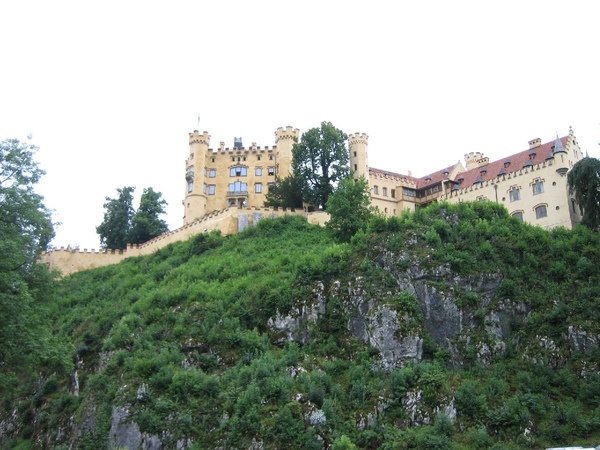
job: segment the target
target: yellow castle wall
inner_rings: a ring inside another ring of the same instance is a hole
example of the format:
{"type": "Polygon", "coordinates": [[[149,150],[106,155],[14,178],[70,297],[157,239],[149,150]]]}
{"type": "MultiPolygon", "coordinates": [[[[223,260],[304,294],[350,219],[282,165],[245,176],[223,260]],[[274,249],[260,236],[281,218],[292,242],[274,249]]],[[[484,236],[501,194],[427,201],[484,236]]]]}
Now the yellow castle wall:
{"type": "Polygon", "coordinates": [[[565,147],[566,154],[557,154],[554,158],[539,164],[497,177],[483,183],[480,187],[473,186],[440,196],[440,200],[455,202],[486,200],[494,201],[505,206],[511,214],[521,212],[525,222],[548,229],[561,226],[569,229],[581,221],[580,211],[573,198],[568,193],[567,176],[561,169],[570,169],[582,156],[581,151],[577,145],[570,139],[565,147]],[[532,189],[534,181],[541,181],[543,185],[543,192],[535,194],[532,189]],[[546,217],[537,217],[535,209],[545,204],[547,213],[546,217]],[[520,191],[519,199],[511,201],[510,191],[517,187],[520,191]]]}
{"type": "Polygon", "coordinates": [[[41,262],[46,263],[52,270],[57,270],[63,275],[69,275],[76,272],[118,263],[126,258],[151,254],[172,243],[186,240],[199,233],[218,230],[224,235],[235,234],[245,226],[251,226],[259,219],[282,217],[288,215],[304,215],[310,223],[323,225],[328,220],[328,214],[321,212],[305,214],[301,209],[297,210],[281,208],[228,208],[213,212],[200,219],[157,237],[143,244],[134,246],[130,245],[127,249],[114,251],[76,250],[61,248],[51,250],[42,254],[41,262]]]}

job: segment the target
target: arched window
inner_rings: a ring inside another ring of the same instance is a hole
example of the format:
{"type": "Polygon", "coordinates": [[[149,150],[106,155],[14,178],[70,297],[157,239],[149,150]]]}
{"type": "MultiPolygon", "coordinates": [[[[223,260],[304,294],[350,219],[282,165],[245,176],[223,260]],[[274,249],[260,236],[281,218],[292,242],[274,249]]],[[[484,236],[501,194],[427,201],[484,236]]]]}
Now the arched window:
{"type": "Polygon", "coordinates": [[[515,218],[522,222],[524,221],[523,215],[523,211],[516,211],[511,214],[513,218],[515,218]]]}
{"type": "Polygon", "coordinates": [[[547,205],[543,204],[535,207],[536,219],[541,219],[545,217],[547,217],[547,205]]]}

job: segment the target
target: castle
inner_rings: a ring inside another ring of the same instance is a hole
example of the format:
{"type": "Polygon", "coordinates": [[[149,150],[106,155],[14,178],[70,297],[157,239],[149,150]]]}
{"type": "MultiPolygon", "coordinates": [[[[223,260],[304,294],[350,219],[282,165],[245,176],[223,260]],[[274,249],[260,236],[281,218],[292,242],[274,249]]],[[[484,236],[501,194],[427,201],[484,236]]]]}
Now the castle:
{"type": "MultiPolygon", "coordinates": [[[[560,226],[571,228],[582,219],[582,211],[568,191],[566,174],[573,164],[582,158],[582,152],[571,128],[568,135],[543,144],[539,138],[529,141],[529,148],[492,162],[482,153],[475,152],[465,155],[465,166],[460,161],[420,178],[368,167],[368,135],[359,132],[348,136],[348,145],[350,166],[353,176],[367,179],[373,204],[383,215],[394,216],[406,210],[412,211],[436,201],[461,202],[487,199],[504,205],[514,217],[525,222],[548,228],[560,226]]],[[[125,250],[92,251],[60,248],[44,253],[42,261],[66,274],[119,262],[126,257],[150,254],[170,243],[187,239],[195,234],[218,229],[224,234],[236,233],[266,217],[277,217],[290,214],[302,214],[312,223],[323,224],[327,221],[327,213],[280,208],[264,208],[265,195],[277,178],[284,178],[292,171],[292,149],[300,134],[299,130],[289,126],[275,130],[275,146],[258,147],[254,142],[249,148],[243,147],[241,138],[234,139],[234,146],[228,149],[222,141],[217,149],[210,148],[210,134],[195,130],[189,134],[189,154],[185,164],[184,218],[182,227],[166,233],[140,245],[131,245],[125,250]]]]}
{"type": "MultiPolygon", "coordinates": [[[[581,211],[568,191],[566,174],[573,164],[582,158],[582,153],[571,128],[568,135],[543,144],[539,138],[529,141],[529,148],[492,162],[483,153],[473,152],[465,155],[465,165],[459,162],[420,178],[368,167],[368,136],[363,133],[351,134],[348,138],[350,166],[354,177],[363,177],[368,180],[372,204],[382,213],[388,216],[398,215],[405,210],[413,211],[435,201],[461,202],[487,199],[504,205],[512,215],[522,221],[548,228],[560,226],[571,228],[581,220],[581,211]]],[[[209,148],[209,133],[192,132],[189,137],[190,151],[186,164],[186,188],[184,204],[184,224],[188,224],[209,212],[227,207],[263,207],[269,187],[277,177],[282,178],[291,173],[292,147],[299,137],[299,130],[289,126],[275,130],[275,147],[257,147],[254,142],[248,149],[243,147],[239,138],[234,139],[234,148],[225,148],[222,141],[218,149],[209,148]]]]}

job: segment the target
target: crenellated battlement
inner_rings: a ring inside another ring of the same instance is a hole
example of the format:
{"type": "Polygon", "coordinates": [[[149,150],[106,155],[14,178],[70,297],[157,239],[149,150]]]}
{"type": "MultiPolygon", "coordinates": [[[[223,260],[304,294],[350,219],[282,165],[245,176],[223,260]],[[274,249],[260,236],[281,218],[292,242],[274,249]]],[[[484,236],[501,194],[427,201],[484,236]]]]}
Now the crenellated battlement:
{"type": "Polygon", "coordinates": [[[281,140],[288,139],[297,140],[299,136],[300,130],[291,126],[286,126],[285,128],[281,127],[277,128],[275,133],[276,139],[275,141],[276,143],[281,140]]]}
{"type": "Polygon", "coordinates": [[[368,144],[368,135],[365,133],[361,133],[357,132],[349,135],[348,138],[349,145],[361,144],[366,145],[368,144]]]}
{"type": "Polygon", "coordinates": [[[466,171],[476,167],[480,167],[489,163],[489,157],[484,156],[483,152],[471,152],[464,155],[466,166],[466,171]]]}
{"type": "Polygon", "coordinates": [[[198,143],[198,144],[202,144],[209,145],[210,140],[210,136],[208,132],[204,131],[201,135],[198,130],[194,130],[194,131],[189,133],[189,143],[190,145],[198,143]]]}
{"type": "Polygon", "coordinates": [[[208,151],[211,155],[228,154],[242,154],[257,153],[272,152],[276,150],[278,146],[263,146],[265,147],[257,146],[252,146],[248,148],[244,147],[238,148],[220,147],[216,149],[210,148],[209,147],[208,151]]]}

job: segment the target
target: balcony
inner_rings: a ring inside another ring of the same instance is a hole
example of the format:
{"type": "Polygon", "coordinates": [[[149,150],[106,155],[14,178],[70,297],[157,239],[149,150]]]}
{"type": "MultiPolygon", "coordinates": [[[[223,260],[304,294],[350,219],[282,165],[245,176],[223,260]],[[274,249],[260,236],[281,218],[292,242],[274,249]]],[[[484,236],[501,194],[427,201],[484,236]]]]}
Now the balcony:
{"type": "Polygon", "coordinates": [[[231,197],[247,197],[248,195],[248,191],[227,191],[226,195],[228,198],[231,197]]]}

